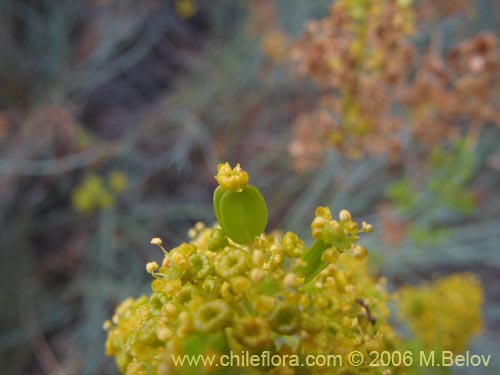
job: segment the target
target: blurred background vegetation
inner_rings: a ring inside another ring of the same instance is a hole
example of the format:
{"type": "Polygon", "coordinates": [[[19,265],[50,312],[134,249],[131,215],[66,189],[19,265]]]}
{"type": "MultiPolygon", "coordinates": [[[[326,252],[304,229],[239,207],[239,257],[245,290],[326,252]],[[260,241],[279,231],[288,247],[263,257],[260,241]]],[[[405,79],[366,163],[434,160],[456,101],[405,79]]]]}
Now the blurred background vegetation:
{"type": "MultiPolygon", "coordinates": [[[[474,368],[474,373],[492,374],[500,372],[500,127],[500,92],[498,34],[500,26],[500,4],[494,0],[398,1],[377,1],[411,8],[411,27],[399,36],[376,28],[376,38],[365,38],[364,51],[375,42],[388,59],[378,68],[349,65],[345,55],[333,63],[329,54],[341,51],[342,42],[355,43],[351,36],[339,35],[330,13],[331,0],[248,0],[86,0],[0,0],[0,267],[2,308],[0,314],[0,374],[116,374],[114,360],[104,357],[102,324],[120,300],[149,291],[145,262],[162,256],[148,244],[152,237],[161,236],[168,247],[186,240],[188,229],[198,221],[215,222],[211,199],[217,162],[241,162],[267,199],[271,215],[268,229],[283,228],[307,236],[316,205],[328,205],[335,211],[346,207],[357,217],[374,224],[375,232],[366,243],[374,269],[388,277],[393,288],[457,271],[470,271],[479,274],[486,292],[484,332],[471,344],[473,352],[494,354],[489,368],[474,368]],[[383,97],[384,116],[368,118],[366,128],[351,131],[350,122],[360,124],[378,98],[383,97]],[[405,60],[401,40],[411,49],[411,60],[405,60]],[[399,118],[396,128],[386,114],[399,118]],[[379,78],[378,72],[396,73],[379,78]]],[[[370,1],[344,1],[347,14],[364,28],[363,10],[370,1]]]]}

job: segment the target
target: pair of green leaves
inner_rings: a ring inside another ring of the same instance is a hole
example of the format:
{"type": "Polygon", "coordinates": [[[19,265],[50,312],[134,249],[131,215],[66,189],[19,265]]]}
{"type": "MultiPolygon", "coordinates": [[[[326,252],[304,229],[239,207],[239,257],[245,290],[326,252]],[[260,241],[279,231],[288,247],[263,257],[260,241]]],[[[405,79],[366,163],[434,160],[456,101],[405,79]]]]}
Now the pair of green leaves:
{"type": "Polygon", "coordinates": [[[255,186],[248,185],[240,191],[235,191],[225,190],[220,186],[215,190],[213,203],[216,216],[219,224],[228,237],[238,244],[246,244],[250,243],[258,236],[264,232],[268,218],[267,205],[261,193],[255,186]]]}

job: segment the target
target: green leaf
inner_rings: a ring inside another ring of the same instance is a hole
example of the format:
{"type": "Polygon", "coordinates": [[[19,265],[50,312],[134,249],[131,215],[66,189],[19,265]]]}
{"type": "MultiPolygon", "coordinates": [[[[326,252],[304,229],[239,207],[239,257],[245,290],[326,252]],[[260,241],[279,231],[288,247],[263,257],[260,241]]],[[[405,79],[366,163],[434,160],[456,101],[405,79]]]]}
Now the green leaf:
{"type": "Polygon", "coordinates": [[[213,199],[214,210],[216,215],[216,218],[220,226],[223,227],[221,216],[219,210],[220,201],[222,197],[226,191],[224,190],[219,186],[215,189],[213,199]]]}
{"type": "Polygon", "coordinates": [[[214,350],[223,353],[228,351],[228,344],[226,336],[224,331],[220,331],[215,333],[205,334],[196,334],[192,335],[185,341],[184,346],[185,353],[188,355],[201,355],[205,353],[210,350],[214,350]]]}
{"type": "Polygon", "coordinates": [[[307,264],[306,266],[299,269],[298,272],[305,277],[304,284],[310,281],[329,264],[321,260],[322,255],[325,251],[333,245],[325,243],[321,240],[316,240],[312,246],[307,251],[302,258],[307,264]]]}
{"type": "Polygon", "coordinates": [[[281,284],[277,282],[275,278],[273,276],[269,275],[260,283],[259,288],[259,293],[267,295],[272,296],[282,291],[283,289],[281,284]]]}
{"type": "Polygon", "coordinates": [[[219,216],[220,218],[219,223],[228,236],[237,243],[244,244],[252,242],[256,236],[260,235],[264,231],[267,224],[268,216],[266,203],[261,193],[256,187],[249,185],[240,192],[232,191],[225,191],[219,199],[217,191],[214,197],[214,205],[216,198],[220,200],[218,207],[219,216]]]}

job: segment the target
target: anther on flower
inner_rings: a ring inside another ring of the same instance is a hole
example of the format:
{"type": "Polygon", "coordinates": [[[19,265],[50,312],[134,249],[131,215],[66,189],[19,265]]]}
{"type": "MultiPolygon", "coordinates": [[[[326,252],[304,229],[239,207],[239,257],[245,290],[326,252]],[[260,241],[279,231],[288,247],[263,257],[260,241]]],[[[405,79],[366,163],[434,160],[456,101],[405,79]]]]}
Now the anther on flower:
{"type": "Polygon", "coordinates": [[[152,238],[150,243],[153,245],[160,247],[160,248],[166,256],[168,253],[164,247],[162,246],[163,242],[161,238],[157,237],[153,238],[152,238]]]}
{"type": "Polygon", "coordinates": [[[269,316],[268,320],[271,326],[272,330],[276,332],[281,334],[290,335],[296,333],[300,327],[301,317],[300,313],[297,307],[292,303],[284,301],[286,302],[279,302],[269,316]]]}
{"type": "Polygon", "coordinates": [[[152,245],[156,245],[159,246],[163,244],[163,242],[161,238],[156,237],[151,239],[151,243],[152,245]]]}
{"type": "Polygon", "coordinates": [[[345,210],[341,210],[339,214],[339,218],[341,222],[346,223],[352,220],[352,217],[349,211],[345,210]]]}
{"type": "Polygon", "coordinates": [[[217,168],[218,172],[215,177],[220,186],[225,190],[232,191],[240,191],[246,187],[248,183],[249,179],[249,175],[246,171],[242,169],[239,163],[233,168],[231,168],[230,164],[227,162],[223,164],[219,164],[217,168]]]}
{"type": "Polygon", "coordinates": [[[233,313],[229,305],[224,300],[218,299],[204,304],[198,308],[194,315],[194,326],[197,331],[204,333],[220,330],[228,326],[232,322],[233,313]]]}
{"type": "Polygon", "coordinates": [[[146,268],[147,272],[151,274],[159,268],[159,266],[157,262],[153,261],[154,262],[149,262],[146,264],[146,268]]]}
{"type": "Polygon", "coordinates": [[[236,322],[234,329],[234,336],[239,343],[248,348],[257,349],[265,349],[271,344],[271,330],[267,321],[263,318],[248,316],[236,322]]]}

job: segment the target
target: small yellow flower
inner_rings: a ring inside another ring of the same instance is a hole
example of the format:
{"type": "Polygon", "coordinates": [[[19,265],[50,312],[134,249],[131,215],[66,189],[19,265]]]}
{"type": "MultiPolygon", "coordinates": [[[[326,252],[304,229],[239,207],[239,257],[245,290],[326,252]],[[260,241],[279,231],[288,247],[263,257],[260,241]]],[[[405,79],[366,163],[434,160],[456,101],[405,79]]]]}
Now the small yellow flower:
{"type": "Polygon", "coordinates": [[[146,264],[146,268],[147,272],[151,274],[159,268],[159,266],[157,262],[153,261],[154,262],[149,262],[146,264]]]}
{"type": "Polygon", "coordinates": [[[215,177],[217,181],[222,188],[226,190],[235,191],[240,191],[246,187],[248,183],[249,179],[249,175],[246,171],[241,168],[240,164],[238,164],[232,169],[229,163],[227,162],[223,164],[219,164],[217,168],[218,172],[215,177]]]}

